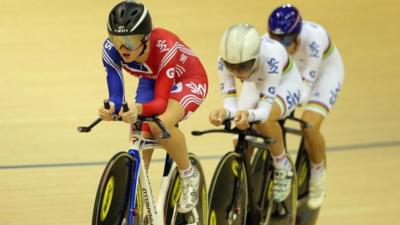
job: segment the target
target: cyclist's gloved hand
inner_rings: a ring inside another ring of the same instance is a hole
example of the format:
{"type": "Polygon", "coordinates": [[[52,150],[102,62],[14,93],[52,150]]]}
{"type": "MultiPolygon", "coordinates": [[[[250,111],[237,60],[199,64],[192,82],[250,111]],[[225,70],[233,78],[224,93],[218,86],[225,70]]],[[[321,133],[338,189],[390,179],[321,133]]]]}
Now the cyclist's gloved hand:
{"type": "Polygon", "coordinates": [[[121,109],[118,115],[120,116],[125,123],[131,124],[136,122],[138,113],[137,111],[137,107],[135,103],[132,103],[128,105],[129,109],[127,112],[123,112],[123,110],[121,109]]]}
{"type": "Polygon", "coordinates": [[[115,119],[115,116],[113,115],[115,110],[115,106],[113,102],[109,102],[110,106],[110,109],[106,109],[104,105],[103,105],[99,108],[98,113],[101,119],[105,121],[111,121],[115,119]]]}
{"type": "Polygon", "coordinates": [[[216,126],[220,126],[225,119],[226,117],[227,119],[227,113],[225,109],[223,108],[219,108],[210,112],[209,117],[209,121],[212,125],[216,126]]]}
{"type": "Polygon", "coordinates": [[[250,127],[249,122],[249,112],[245,110],[241,110],[237,111],[235,116],[234,119],[237,128],[239,128],[240,130],[244,130],[250,127]]]}

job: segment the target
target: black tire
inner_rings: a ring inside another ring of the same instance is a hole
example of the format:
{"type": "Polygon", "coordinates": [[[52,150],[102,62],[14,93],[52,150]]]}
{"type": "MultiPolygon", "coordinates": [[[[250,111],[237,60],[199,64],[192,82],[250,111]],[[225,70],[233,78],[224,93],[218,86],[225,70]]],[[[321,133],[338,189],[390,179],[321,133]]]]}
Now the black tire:
{"type": "MultiPolygon", "coordinates": [[[[181,214],[177,212],[174,213],[174,209],[179,201],[181,181],[179,177],[178,171],[179,170],[175,169],[166,195],[164,213],[165,217],[166,225],[182,225],[190,223],[193,223],[193,214],[190,212],[186,214],[181,214]],[[174,221],[171,220],[175,217],[174,221]]],[[[199,161],[195,155],[189,152],[189,156],[192,166],[196,167],[197,171],[200,173],[199,196],[199,201],[196,207],[197,212],[199,219],[197,225],[206,225],[207,218],[208,212],[208,205],[207,186],[205,180],[204,173],[201,166],[199,161]]]]}
{"type": "Polygon", "coordinates": [[[229,152],[223,156],[218,165],[214,173],[210,187],[209,194],[209,208],[208,225],[242,225],[246,222],[248,202],[248,196],[247,177],[244,168],[242,168],[242,172],[240,176],[237,171],[239,154],[234,152],[229,152]],[[240,178],[241,179],[240,192],[238,201],[237,216],[233,221],[231,216],[229,215],[233,201],[236,181],[240,178]],[[229,218],[232,220],[229,224],[229,218]]]}
{"type": "MultiPolygon", "coordinates": [[[[319,215],[320,208],[316,209],[311,209],[307,206],[307,202],[309,185],[311,166],[304,143],[304,140],[302,140],[298,153],[296,161],[296,169],[298,176],[298,206],[296,218],[296,225],[315,225],[319,215]]],[[[325,161],[326,163],[326,158],[325,161]]]]}
{"type": "Polygon", "coordinates": [[[263,222],[268,219],[268,215],[270,215],[272,208],[272,194],[273,176],[273,172],[272,159],[270,154],[268,150],[264,149],[258,149],[255,155],[251,166],[251,170],[253,177],[254,181],[255,197],[258,200],[257,205],[262,208],[263,208],[263,212],[261,220],[263,222]],[[261,197],[264,196],[264,198],[261,197]]]}
{"type": "MultiPolygon", "coordinates": [[[[129,198],[131,191],[132,173],[135,162],[133,158],[126,152],[119,152],[111,158],[104,170],[98,186],[94,207],[92,219],[92,225],[115,225],[128,224],[127,220],[129,211],[129,198]]],[[[136,210],[133,224],[137,225],[142,224],[143,211],[141,206],[142,198],[141,189],[138,187],[137,192],[136,210]]]]}
{"type": "Polygon", "coordinates": [[[300,200],[306,198],[308,194],[309,183],[310,175],[310,163],[307,155],[305,151],[306,150],[300,150],[297,156],[296,163],[296,170],[298,177],[298,185],[297,183],[298,189],[298,200],[300,200]]]}

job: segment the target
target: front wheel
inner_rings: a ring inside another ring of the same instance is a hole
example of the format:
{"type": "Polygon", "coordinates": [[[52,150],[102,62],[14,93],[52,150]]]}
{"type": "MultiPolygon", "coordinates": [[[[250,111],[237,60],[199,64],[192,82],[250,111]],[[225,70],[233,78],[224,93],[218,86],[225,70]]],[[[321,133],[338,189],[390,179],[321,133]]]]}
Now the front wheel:
{"type": "MultiPolygon", "coordinates": [[[[131,194],[131,187],[135,161],[127,152],[119,152],[111,158],[105,168],[99,183],[94,206],[92,221],[92,225],[119,225],[128,223],[130,198],[131,194]]],[[[137,225],[142,224],[143,213],[142,209],[140,188],[137,188],[136,195],[136,200],[132,224],[137,225]]]]}
{"type": "Polygon", "coordinates": [[[218,165],[214,173],[210,187],[209,194],[209,208],[208,225],[243,225],[246,221],[248,201],[247,177],[240,158],[241,156],[237,153],[233,152],[229,152],[223,156],[218,165]]]}
{"type": "Polygon", "coordinates": [[[200,177],[199,190],[198,192],[199,196],[199,200],[195,209],[188,213],[182,214],[176,211],[177,204],[179,200],[180,195],[180,191],[181,181],[179,177],[179,174],[177,169],[174,170],[169,187],[167,193],[165,201],[164,212],[165,217],[166,225],[184,225],[188,224],[207,225],[206,221],[208,212],[208,207],[207,188],[203,171],[199,161],[197,157],[193,154],[189,152],[189,158],[191,162],[192,166],[196,168],[199,173],[200,177]]]}

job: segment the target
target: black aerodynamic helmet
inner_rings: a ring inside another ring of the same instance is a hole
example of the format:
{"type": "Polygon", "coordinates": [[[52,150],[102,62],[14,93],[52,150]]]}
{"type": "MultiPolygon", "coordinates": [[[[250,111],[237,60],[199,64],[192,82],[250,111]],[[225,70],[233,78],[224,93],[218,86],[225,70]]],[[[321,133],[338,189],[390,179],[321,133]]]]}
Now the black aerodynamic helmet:
{"type": "Polygon", "coordinates": [[[151,17],[148,11],[147,7],[142,4],[131,1],[123,1],[118,4],[113,8],[109,14],[108,21],[108,26],[107,24],[109,34],[118,36],[129,35],[142,34],[146,35],[150,33],[152,29],[152,22],[151,17]]]}

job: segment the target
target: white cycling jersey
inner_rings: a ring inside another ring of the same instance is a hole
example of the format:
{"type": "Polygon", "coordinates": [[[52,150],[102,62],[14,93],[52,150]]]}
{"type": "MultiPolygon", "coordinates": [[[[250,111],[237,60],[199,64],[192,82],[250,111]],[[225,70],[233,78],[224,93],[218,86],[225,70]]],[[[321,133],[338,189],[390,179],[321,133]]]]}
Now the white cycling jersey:
{"type": "Polygon", "coordinates": [[[263,122],[268,119],[273,103],[277,102],[282,110],[281,118],[286,117],[297,105],[300,99],[301,80],[301,76],[296,66],[289,57],[285,49],[280,43],[265,36],[262,39],[260,46],[260,53],[257,61],[258,65],[249,78],[241,82],[243,83],[239,101],[236,96],[236,86],[234,74],[226,69],[222,59],[219,56],[218,63],[218,68],[221,84],[221,93],[223,97],[224,108],[229,111],[229,116],[233,117],[238,110],[249,110],[249,121],[259,121],[263,122]]]}
{"type": "Polygon", "coordinates": [[[344,69],[342,60],[337,48],[333,44],[328,34],[323,27],[315,23],[308,21],[303,21],[301,33],[299,35],[300,44],[296,50],[291,56],[300,70],[303,79],[306,85],[303,85],[303,97],[302,102],[307,102],[305,109],[308,110],[314,111],[323,115],[326,116],[334,104],[343,84],[344,76],[344,69]]]}

